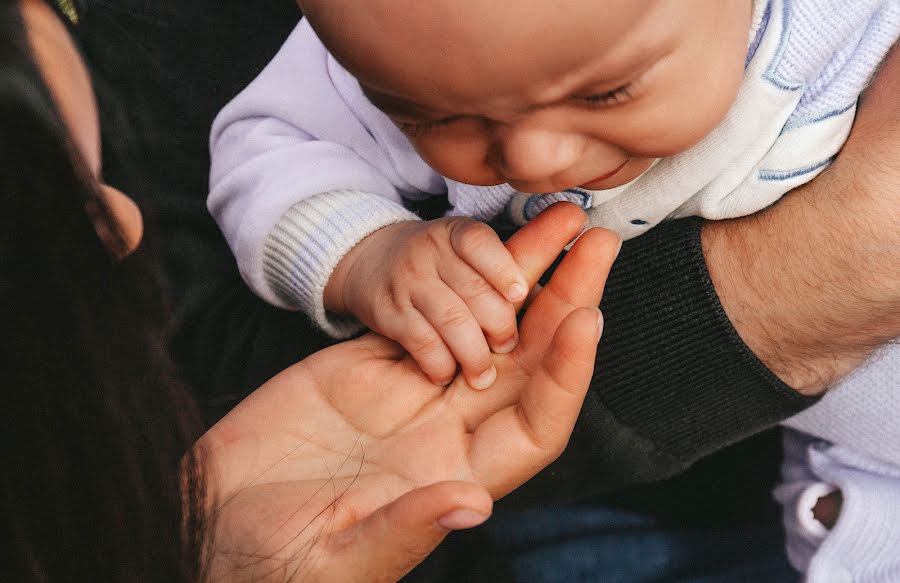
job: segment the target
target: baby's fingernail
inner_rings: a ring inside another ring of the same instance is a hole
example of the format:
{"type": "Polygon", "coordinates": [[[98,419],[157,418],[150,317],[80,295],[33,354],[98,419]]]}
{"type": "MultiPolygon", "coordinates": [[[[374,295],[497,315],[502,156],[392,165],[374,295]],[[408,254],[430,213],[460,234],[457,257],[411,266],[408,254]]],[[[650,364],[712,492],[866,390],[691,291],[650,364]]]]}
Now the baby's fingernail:
{"type": "Polygon", "coordinates": [[[472,528],[481,524],[487,520],[488,516],[473,510],[467,509],[458,509],[449,513],[437,521],[440,526],[449,530],[462,530],[472,528]]]}
{"type": "Polygon", "coordinates": [[[479,376],[475,381],[473,385],[473,388],[480,390],[486,389],[494,383],[497,377],[497,373],[496,368],[492,365],[490,369],[479,376]]]}
{"type": "Polygon", "coordinates": [[[509,300],[515,302],[524,300],[526,298],[528,291],[527,287],[523,284],[519,283],[515,283],[509,288],[507,296],[509,300]]]}
{"type": "Polygon", "coordinates": [[[508,354],[514,350],[518,343],[518,338],[515,336],[505,343],[496,347],[494,350],[495,353],[500,354],[508,354]]]}

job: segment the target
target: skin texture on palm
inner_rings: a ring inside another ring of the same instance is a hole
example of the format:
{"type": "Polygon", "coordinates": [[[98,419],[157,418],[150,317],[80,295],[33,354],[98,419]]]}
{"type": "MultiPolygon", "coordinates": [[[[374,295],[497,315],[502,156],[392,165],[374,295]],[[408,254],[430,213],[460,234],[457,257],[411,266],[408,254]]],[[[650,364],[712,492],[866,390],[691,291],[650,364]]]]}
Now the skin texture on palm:
{"type": "MultiPolygon", "coordinates": [[[[565,447],[592,375],[600,326],[597,306],[619,242],[613,233],[594,229],[581,236],[549,282],[535,297],[522,318],[520,345],[510,354],[493,356],[499,379],[488,391],[476,391],[460,376],[446,389],[432,384],[397,344],[372,334],[319,352],[278,375],[248,398],[200,441],[217,489],[216,532],[213,554],[213,578],[231,580],[304,579],[388,581],[397,579],[425,557],[451,529],[474,526],[490,514],[491,500],[507,494],[557,457],[565,447]]],[[[509,248],[533,284],[583,226],[584,216],[573,204],[556,205],[509,241],[509,248]]]]}

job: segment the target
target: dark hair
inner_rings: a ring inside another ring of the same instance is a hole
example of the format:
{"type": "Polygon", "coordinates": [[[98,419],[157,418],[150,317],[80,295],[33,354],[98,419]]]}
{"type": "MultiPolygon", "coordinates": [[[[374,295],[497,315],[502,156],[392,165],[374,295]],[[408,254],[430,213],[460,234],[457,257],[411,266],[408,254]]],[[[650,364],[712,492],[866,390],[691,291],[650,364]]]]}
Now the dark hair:
{"type": "Polygon", "coordinates": [[[118,232],[95,180],[73,146],[32,56],[17,0],[0,0],[0,369],[2,388],[0,399],[0,540],[4,540],[2,570],[9,581],[194,581],[204,578],[207,533],[202,462],[190,448],[201,428],[197,407],[174,373],[164,345],[165,318],[157,285],[141,252],[123,261],[97,237],[97,221],[118,232]]]}

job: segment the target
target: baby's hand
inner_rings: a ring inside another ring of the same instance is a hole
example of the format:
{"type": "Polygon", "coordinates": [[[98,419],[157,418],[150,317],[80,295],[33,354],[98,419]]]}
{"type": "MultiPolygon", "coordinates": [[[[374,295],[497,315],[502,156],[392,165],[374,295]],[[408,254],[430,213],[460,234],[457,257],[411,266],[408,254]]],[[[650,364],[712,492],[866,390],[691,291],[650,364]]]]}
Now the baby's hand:
{"type": "Polygon", "coordinates": [[[483,389],[493,384],[496,374],[490,352],[505,353],[512,351],[518,342],[515,303],[523,301],[528,293],[526,281],[513,257],[490,227],[473,219],[459,217],[426,221],[409,221],[388,226],[370,235],[355,247],[338,265],[325,291],[325,308],[340,313],[351,313],[371,329],[398,342],[406,349],[432,381],[444,385],[453,380],[458,362],[467,381],[474,388],[483,389]]]}

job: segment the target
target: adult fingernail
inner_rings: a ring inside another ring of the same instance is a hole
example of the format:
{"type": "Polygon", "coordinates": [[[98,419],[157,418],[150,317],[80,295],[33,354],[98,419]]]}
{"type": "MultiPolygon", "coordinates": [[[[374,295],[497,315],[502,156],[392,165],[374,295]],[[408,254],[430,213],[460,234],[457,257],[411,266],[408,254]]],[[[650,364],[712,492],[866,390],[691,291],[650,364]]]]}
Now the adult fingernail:
{"type": "Polygon", "coordinates": [[[489,370],[481,374],[475,381],[472,387],[479,390],[483,390],[491,386],[497,378],[497,373],[496,368],[492,365],[489,370]]]}
{"type": "Polygon", "coordinates": [[[447,514],[437,521],[440,526],[449,530],[462,530],[472,528],[481,524],[487,520],[488,516],[476,511],[468,509],[457,509],[447,514]]]}
{"type": "Polygon", "coordinates": [[[524,284],[520,283],[516,283],[511,286],[508,291],[507,296],[510,301],[516,302],[524,300],[527,296],[528,290],[524,284]]]}
{"type": "Polygon", "coordinates": [[[602,312],[599,310],[597,310],[597,330],[598,342],[602,335],[604,324],[604,320],[602,312]]]}

